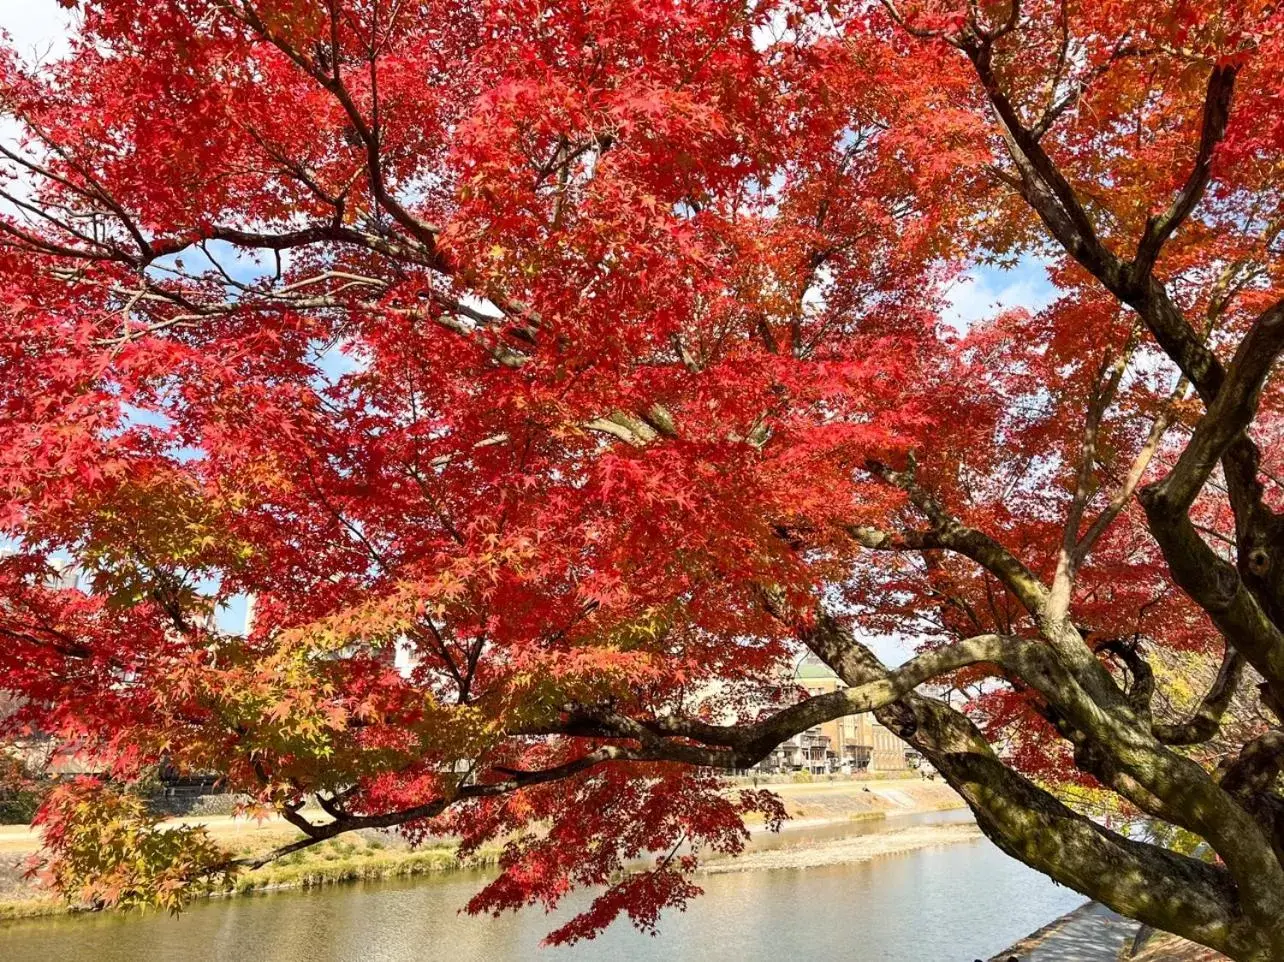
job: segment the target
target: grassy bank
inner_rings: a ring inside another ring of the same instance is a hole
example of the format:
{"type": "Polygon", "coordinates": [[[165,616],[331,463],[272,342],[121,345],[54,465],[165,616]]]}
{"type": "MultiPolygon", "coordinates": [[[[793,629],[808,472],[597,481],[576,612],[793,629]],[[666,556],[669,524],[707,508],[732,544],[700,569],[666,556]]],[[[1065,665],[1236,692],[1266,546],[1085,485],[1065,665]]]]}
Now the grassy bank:
{"type": "MultiPolygon", "coordinates": [[[[500,851],[498,847],[484,849],[462,865],[452,848],[433,847],[414,850],[377,839],[359,837],[335,839],[304,851],[294,853],[262,868],[238,874],[226,888],[215,889],[207,894],[212,897],[229,896],[284,889],[311,888],[340,883],[383,880],[412,877],[469,868],[482,868],[496,864],[500,851]]],[[[0,901],[0,921],[12,921],[75,913],[77,909],[60,900],[28,890],[24,893],[0,901]]],[[[238,856],[256,855],[265,850],[259,846],[246,846],[237,851],[238,856]]]]}
{"type": "MultiPolygon", "coordinates": [[[[402,878],[495,865],[501,850],[497,846],[486,849],[462,865],[451,847],[437,846],[413,850],[400,840],[371,832],[335,839],[293,854],[260,869],[239,873],[227,889],[217,890],[210,895],[241,895],[271,890],[314,887],[347,882],[402,878]]],[[[793,823],[890,820],[897,816],[942,811],[963,807],[960,798],[942,784],[919,780],[840,780],[764,786],[779,794],[793,823]]],[[[67,914],[76,910],[21,881],[20,864],[39,842],[35,835],[14,833],[0,842],[0,894],[0,922],[67,914]]],[[[205,825],[215,839],[239,857],[255,856],[303,837],[296,830],[280,821],[257,823],[217,816],[191,820],[205,825]]]]}
{"type": "Polygon", "coordinates": [[[0,922],[17,921],[70,914],[72,909],[63,901],[45,897],[32,898],[0,901],[0,922]]]}
{"type": "Polygon", "coordinates": [[[309,888],[344,882],[381,880],[415,876],[469,868],[482,868],[495,865],[501,852],[498,847],[485,849],[462,865],[451,848],[433,847],[416,850],[386,847],[381,841],[355,838],[350,841],[336,839],[311,849],[292,854],[260,869],[239,874],[227,892],[214,894],[241,894],[287,888],[309,888]]]}

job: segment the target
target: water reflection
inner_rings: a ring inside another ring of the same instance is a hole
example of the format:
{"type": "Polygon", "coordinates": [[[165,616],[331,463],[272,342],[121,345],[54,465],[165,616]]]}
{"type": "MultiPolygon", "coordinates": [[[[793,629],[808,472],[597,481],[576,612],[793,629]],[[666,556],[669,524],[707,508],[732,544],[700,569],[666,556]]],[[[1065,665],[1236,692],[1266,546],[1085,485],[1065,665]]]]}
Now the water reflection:
{"type": "MultiPolygon", "coordinates": [[[[701,878],[706,894],[683,913],[669,913],[657,938],[642,936],[621,921],[593,942],[565,949],[539,949],[540,939],[584,901],[548,917],[536,909],[496,920],[463,916],[459,910],[485,877],[468,872],[397,883],[377,883],[204,902],[177,918],[101,916],[14,924],[0,929],[0,957],[7,962],[193,962],[210,959],[243,962],[579,962],[655,962],[682,959],[782,962],[782,958],[876,962],[965,962],[989,956],[1083,901],[1082,897],[1056,886],[981,840],[856,864],[724,874],[701,878]]],[[[847,824],[806,829],[758,843],[767,847],[796,843],[804,836],[841,837],[869,832],[870,826],[847,824]]]]}

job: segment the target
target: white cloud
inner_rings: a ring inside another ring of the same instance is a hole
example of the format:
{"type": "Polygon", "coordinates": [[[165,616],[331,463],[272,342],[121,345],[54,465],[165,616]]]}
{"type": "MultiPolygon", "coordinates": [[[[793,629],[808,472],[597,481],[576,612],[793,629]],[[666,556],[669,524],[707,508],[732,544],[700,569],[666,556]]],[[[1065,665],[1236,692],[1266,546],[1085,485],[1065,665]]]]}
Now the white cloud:
{"type": "Polygon", "coordinates": [[[1020,307],[1033,311],[1038,311],[1056,299],[1056,290],[1048,279],[1044,264],[1036,259],[1025,257],[1011,268],[1003,269],[984,267],[974,269],[963,276],[950,291],[942,320],[962,333],[979,321],[993,316],[1000,311],[1020,307]]]}
{"type": "Polygon", "coordinates": [[[26,59],[44,60],[61,55],[67,48],[67,37],[71,28],[73,13],[60,6],[57,0],[1,0],[0,5],[0,29],[8,34],[16,50],[26,59]]]}
{"type": "MultiPolygon", "coordinates": [[[[25,62],[32,64],[47,62],[66,54],[73,21],[73,12],[64,8],[55,0],[0,0],[0,44],[12,47],[25,62]]],[[[0,115],[0,141],[11,149],[17,148],[21,131],[19,125],[11,116],[0,115]]],[[[9,188],[21,194],[29,193],[30,181],[19,172],[18,184],[9,184],[9,188]]],[[[0,212],[13,213],[10,204],[0,205],[0,212]]],[[[7,163],[3,172],[10,173],[14,170],[7,163]]]]}

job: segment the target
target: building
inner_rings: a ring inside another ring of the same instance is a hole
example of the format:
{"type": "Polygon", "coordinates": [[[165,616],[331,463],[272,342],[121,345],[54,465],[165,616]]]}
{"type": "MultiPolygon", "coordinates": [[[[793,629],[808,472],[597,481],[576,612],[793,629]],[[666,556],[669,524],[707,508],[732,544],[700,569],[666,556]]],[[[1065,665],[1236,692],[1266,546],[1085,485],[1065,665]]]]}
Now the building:
{"type": "MultiPolygon", "coordinates": [[[[909,754],[904,743],[869,713],[841,717],[824,723],[795,736],[779,746],[758,766],[764,771],[805,771],[812,774],[847,773],[864,771],[895,772],[911,769],[909,754]]],[[[808,654],[796,663],[791,681],[806,691],[809,696],[821,695],[848,687],[834,672],[814,655],[808,654]]]]}
{"type": "Polygon", "coordinates": [[[757,768],[764,771],[807,772],[814,774],[822,774],[832,771],[831,762],[830,740],[817,727],[793,736],[776,747],[768,757],[757,768]]]}

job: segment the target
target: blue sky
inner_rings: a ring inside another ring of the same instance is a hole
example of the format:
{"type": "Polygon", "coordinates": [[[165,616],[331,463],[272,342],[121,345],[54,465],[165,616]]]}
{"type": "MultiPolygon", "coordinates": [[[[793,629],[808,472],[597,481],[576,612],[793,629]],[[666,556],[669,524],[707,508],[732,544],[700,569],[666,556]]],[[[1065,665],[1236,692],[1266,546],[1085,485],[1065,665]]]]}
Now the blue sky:
{"type": "Polygon", "coordinates": [[[1035,311],[1047,306],[1055,298],[1055,289],[1048,279],[1045,265],[1035,258],[1026,256],[1010,269],[987,267],[976,268],[957,282],[951,290],[945,320],[961,330],[975,321],[993,314],[1000,310],[1022,307],[1035,311]]]}

